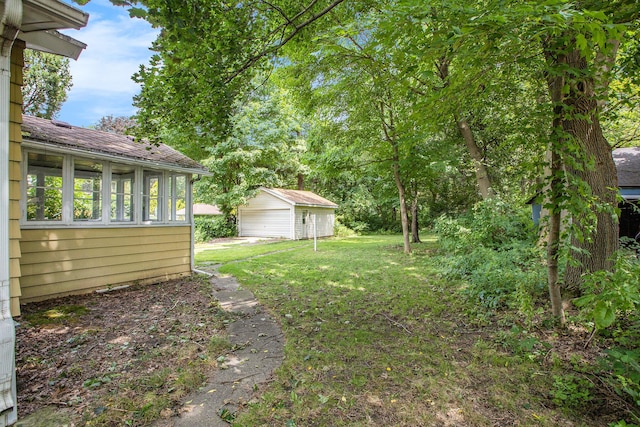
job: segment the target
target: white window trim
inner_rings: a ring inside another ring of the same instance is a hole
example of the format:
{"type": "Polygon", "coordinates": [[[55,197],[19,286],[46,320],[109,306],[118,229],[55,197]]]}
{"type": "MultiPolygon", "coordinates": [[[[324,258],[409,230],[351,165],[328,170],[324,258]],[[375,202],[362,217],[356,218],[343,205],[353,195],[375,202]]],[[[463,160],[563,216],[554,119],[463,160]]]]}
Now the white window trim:
{"type": "Polygon", "coordinates": [[[56,150],[48,150],[40,148],[24,148],[22,153],[21,174],[21,214],[20,223],[22,228],[95,228],[157,226],[191,226],[192,194],[192,173],[186,171],[161,169],[154,165],[148,165],[124,161],[120,163],[96,157],[62,153],[56,150]],[[56,154],[63,157],[62,221],[27,221],[26,217],[27,207],[27,189],[28,153],[56,154]],[[102,165],[102,219],[98,221],[73,221],[74,175],[74,159],[80,159],[94,161],[102,165]],[[134,167],[134,184],[132,197],[134,206],[133,221],[111,221],[111,174],[114,163],[134,167]],[[156,172],[162,176],[161,198],[162,202],[159,208],[160,221],[143,221],[142,215],[144,183],[143,176],[145,170],[156,172]],[[168,209],[169,199],[175,201],[174,195],[168,195],[169,183],[170,178],[174,180],[176,176],[185,176],[185,201],[187,210],[184,221],[172,220],[168,209]]]}

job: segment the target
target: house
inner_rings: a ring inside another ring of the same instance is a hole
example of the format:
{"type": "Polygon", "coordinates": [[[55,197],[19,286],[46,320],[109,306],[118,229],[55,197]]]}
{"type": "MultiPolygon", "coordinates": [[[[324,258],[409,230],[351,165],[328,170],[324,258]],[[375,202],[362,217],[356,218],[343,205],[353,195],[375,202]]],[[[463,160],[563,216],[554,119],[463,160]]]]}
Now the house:
{"type": "Polygon", "coordinates": [[[193,248],[191,212],[192,175],[205,175],[209,172],[201,165],[167,146],[135,141],[133,137],[71,126],[66,123],[24,115],[22,126],[22,160],[20,237],[20,294],[11,296],[22,303],[97,290],[135,282],[154,282],[190,275],[193,267],[193,248]]]}
{"type": "Polygon", "coordinates": [[[268,188],[261,187],[256,196],[247,201],[245,205],[238,207],[238,233],[240,237],[261,237],[282,238],[294,240],[311,238],[315,237],[322,237],[333,236],[336,204],[309,191],[268,188]]]}
{"type": "Polygon", "coordinates": [[[56,31],[62,29],[80,29],[88,23],[87,14],[59,0],[0,0],[0,160],[4,164],[0,164],[0,427],[13,424],[17,421],[17,414],[15,394],[15,330],[12,317],[19,314],[18,300],[10,296],[20,294],[20,197],[21,175],[21,106],[22,100],[20,87],[22,83],[23,51],[27,48],[62,55],[76,60],[86,45],[56,31]]]}
{"type": "Polygon", "coordinates": [[[613,156],[616,167],[618,179],[618,185],[622,199],[620,206],[620,217],[619,221],[620,231],[620,237],[625,237],[634,238],[636,234],[640,231],[640,213],[638,202],[640,199],[640,147],[631,147],[629,148],[619,148],[613,150],[613,156]]]}

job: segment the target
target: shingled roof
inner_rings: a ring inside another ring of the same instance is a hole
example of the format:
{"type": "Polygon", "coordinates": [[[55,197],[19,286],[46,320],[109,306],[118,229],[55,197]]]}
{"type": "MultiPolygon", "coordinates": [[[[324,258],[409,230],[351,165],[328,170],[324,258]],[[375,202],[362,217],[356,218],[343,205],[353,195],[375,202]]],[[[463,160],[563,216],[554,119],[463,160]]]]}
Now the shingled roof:
{"type": "Polygon", "coordinates": [[[293,190],[277,188],[265,188],[261,188],[268,193],[286,200],[296,205],[301,206],[337,208],[338,205],[312,192],[300,190],[293,190]]]}
{"type": "Polygon", "coordinates": [[[613,150],[613,157],[616,165],[619,187],[640,187],[640,147],[633,147],[629,148],[620,148],[613,150]]]}
{"type": "Polygon", "coordinates": [[[75,150],[88,153],[119,157],[125,160],[134,161],[138,163],[151,163],[164,168],[172,168],[184,170],[194,173],[209,173],[204,166],[168,146],[163,144],[155,145],[145,141],[135,141],[133,137],[96,130],[73,126],[67,123],[24,115],[23,117],[22,130],[23,141],[27,142],[40,143],[65,149],[75,150]]]}

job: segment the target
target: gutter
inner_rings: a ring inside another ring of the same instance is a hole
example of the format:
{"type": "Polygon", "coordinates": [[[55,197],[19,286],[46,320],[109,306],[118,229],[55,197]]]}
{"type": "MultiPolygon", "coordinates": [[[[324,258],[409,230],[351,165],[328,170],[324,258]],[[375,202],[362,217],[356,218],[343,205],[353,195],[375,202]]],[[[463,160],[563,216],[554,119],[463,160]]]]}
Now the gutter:
{"type": "Polygon", "coordinates": [[[10,241],[9,218],[9,169],[10,125],[11,51],[22,22],[22,0],[5,0],[0,23],[0,159],[1,163],[0,168],[0,341],[0,427],[14,424],[17,420],[16,382],[15,375],[15,326],[10,310],[10,288],[9,257],[10,241]]]}

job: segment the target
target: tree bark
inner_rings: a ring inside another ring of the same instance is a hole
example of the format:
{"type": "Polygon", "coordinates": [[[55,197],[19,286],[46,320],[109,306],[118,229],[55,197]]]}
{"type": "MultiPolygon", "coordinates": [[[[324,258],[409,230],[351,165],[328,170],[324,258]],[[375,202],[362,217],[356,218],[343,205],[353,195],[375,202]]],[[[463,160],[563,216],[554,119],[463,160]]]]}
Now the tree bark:
{"type": "MultiPolygon", "coordinates": [[[[589,63],[572,45],[573,41],[568,41],[559,48],[544,51],[555,76],[550,78],[549,86],[554,106],[559,109],[554,119],[555,137],[563,139],[565,144],[573,145],[571,151],[578,154],[575,159],[565,154],[565,170],[571,181],[577,178],[578,183],[572,186],[570,181],[568,191],[574,198],[581,194],[577,186],[581,182],[589,186],[590,195],[594,197],[594,201],[589,201],[590,212],[571,212],[573,224],[582,236],[571,235],[572,245],[581,250],[572,251],[571,256],[577,263],[571,263],[567,268],[564,279],[565,286],[579,292],[583,273],[601,270],[610,270],[613,266],[611,258],[618,246],[619,233],[617,219],[612,213],[617,204],[617,174],[610,147],[603,134],[598,117],[598,105],[595,90],[596,84],[593,73],[588,73],[589,63]],[[595,222],[588,220],[589,214],[595,217],[595,222]],[[561,93],[563,87],[569,90],[561,93]]],[[[558,148],[564,143],[556,141],[554,151],[559,155],[558,148]]]]}
{"type": "MultiPolygon", "coordinates": [[[[561,200],[566,196],[566,189],[564,185],[564,169],[562,163],[562,154],[564,143],[564,133],[562,129],[563,101],[563,88],[565,84],[565,79],[561,74],[548,77],[548,85],[553,107],[553,116],[549,166],[550,179],[548,200],[549,204],[549,215],[547,249],[548,288],[553,316],[558,320],[561,325],[565,325],[565,316],[562,301],[561,286],[559,270],[559,254],[561,230],[562,210],[561,200]]],[[[553,59],[562,65],[567,61],[563,54],[553,59]]]]}
{"type": "Polygon", "coordinates": [[[400,177],[398,157],[398,148],[396,143],[393,148],[394,148],[393,175],[399,195],[401,222],[403,234],[403,239],[404,253],[409,254],[411,250],[409,234],[409,228],[408,213],[406,201],[406,195],[405,188],[400,177]]]}
{"type": "MultiPolygon", "coordinates": [[[[478,190],[484,200],[493,196],[491,181],[486,167],[483,161],[483,156],[482,152],[478,146],[470,126],[466,118],[455,117],[457,126],[465,143],[473,162],[478,190]]],[[[448,87],[449,65],[449,59],[443,56],[436,64],[438,72],[438,76],[443,83],[443,87],[448,87]]]]}
{"type": "Polygon", "coordinates": [[[485,200],[492,197],[492,190],[491,183],[486,166],[483,161],[483,155],[475,140],[473,133],[468,122],[465,118],[459,119],[456,118],[458,128],[465,142],[468,151],[472,159],[473,163],[479,192],[482,198],[485,200]]]}
{"type": "Polygon", "coordinates": [[[418,199],[416,194],[412,200],[411,209],[411,227],[412,243],[421,243],[419,235],[419,227],[418,214],[419,206],[418,199]]]}

